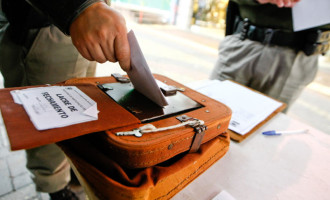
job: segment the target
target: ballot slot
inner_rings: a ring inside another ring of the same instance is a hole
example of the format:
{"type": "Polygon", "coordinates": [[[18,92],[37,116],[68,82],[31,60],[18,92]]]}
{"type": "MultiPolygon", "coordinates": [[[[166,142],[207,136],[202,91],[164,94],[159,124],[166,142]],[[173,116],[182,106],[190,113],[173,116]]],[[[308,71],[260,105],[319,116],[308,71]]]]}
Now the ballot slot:
{"type": "Polygon", "coordinates": [[[165,97],[168,103],[168,106],[161,107],[150,100],[142,94],[135,89],[131,83],[104,83],[97,86],[103,91],[111,98],[120,105],[139,119],[143,123],[150,122],[180,114],[184,113],[200,108],[204,107],[204,106],[188,97],[179,91],[172,95],[165,97]]]}

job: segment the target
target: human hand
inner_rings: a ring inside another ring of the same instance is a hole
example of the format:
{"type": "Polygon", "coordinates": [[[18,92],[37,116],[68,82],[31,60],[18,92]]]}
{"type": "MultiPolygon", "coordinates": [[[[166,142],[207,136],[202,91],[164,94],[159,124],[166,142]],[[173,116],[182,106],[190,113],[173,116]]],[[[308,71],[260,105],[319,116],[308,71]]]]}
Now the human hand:
{"type": "Polygon", "coordinates": [[[257,0],[260,4],[264,4],[269,3],[274,4],[281,8],[282,7],[292,7],[301,0],[257,0]]]}
{"type": "Polygon", "coordinates": [[[96,61],[100,63],[103,63],[107,61],[114,62],[118,61],[122,69],[126,71],[130,70],[130,49],[127,37],[126,23],[123,16],[103,2],[99,2],[93,4],[80,14],[73,22],[70,27],[70,34],[74,45],[83,57],[91,61],[96,61]]]}

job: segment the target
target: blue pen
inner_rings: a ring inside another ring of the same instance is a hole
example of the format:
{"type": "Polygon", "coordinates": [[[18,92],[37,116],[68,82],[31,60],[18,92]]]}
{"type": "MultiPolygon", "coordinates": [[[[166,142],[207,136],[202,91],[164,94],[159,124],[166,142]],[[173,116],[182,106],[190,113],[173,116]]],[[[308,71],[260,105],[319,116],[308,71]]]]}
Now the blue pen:
{"type": "Polygon", "coordinates": [[[295,134],[308,133],[308,129],[302,129],[304,130],[300,130],[286,131],[277,131],[273,130],[262,132],[263,135],[272,136],[280,135],[285,134],[295,134]]]}

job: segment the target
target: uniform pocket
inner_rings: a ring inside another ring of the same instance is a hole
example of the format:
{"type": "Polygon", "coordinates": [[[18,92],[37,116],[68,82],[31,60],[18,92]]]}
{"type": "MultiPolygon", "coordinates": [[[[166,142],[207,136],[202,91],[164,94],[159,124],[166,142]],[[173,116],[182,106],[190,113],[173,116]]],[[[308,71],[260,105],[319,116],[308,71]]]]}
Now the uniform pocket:
{"type": "Polygon", "coordinates": [[[82,57],[78,52],[72,43],[71,38],[62,33],[59,29],[54,26],[50,26],[41,29],[38,34],[33,43],[25,59],[27,79],[29,85],[46,84],[51,84],[63,81],[71,78],[80,77],[86,76],[88,66],[90,62],[82,57]]]}

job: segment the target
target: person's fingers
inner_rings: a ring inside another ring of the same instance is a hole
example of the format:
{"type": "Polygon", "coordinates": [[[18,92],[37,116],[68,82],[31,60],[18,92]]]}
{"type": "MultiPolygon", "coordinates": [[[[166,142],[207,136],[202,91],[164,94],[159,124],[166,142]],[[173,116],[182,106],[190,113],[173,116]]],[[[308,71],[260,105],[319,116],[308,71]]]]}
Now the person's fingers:
{"type": "Polygon", "coordinates": [[[276,6],[277,5],[279,7],[283,7],[292,8],[295,4],[299,2],[301,0],[276,0],[277,2],[276,6]]]}
{"type": "Polygon", "coordinates": [[[124,70],[130,70],[130,53],[128,41],[127,39],[126,24],[125,20],[121,14],[111,8],[103,2],[99,3],[96,3],[89,7],[77,17],[70,27],[70,34],[73,42],[83,57],[90,60],[94,60],[98,62],[103,63],[107,61],[114,62],[119,61],[119,63],[124,70]]]}
{"type": "Polygon", "coordinates": [[[275,4],[279,7],[282,8],[280,7],[284,7],[284,5],[285,5],[283,0],[277,0],[273,3],[275,4]]]}
{"type": "Polygon", "coordinates": [[[256,0],[261,4],[265,4],[269,3],[274,4],[278,7],[280,8],[285,7],[293,7],[296,3],[300,1],[301,0],[256,0]]]}
{"type": "Polygon", "coordinates": [[[291,0],[282,0],[282,4],[284,8],[285,7],[289,4],[290,4],[291,0]]]}
{"type": "Polygon", "coordinates": [[[130,50],[129,43],[127,38],[127,34],[125,33],[126,34],[121,34],[116,37],[114,42],[115,54],[116,57],[121,67],[124,71],[129,71],[130,69],[130,50]]]}
{"type": "Polygon", "coordinates": [[[101,42],[101,47],[104,54],[107,60],[109,60],[111,62],[116,62],[117,60],[115,56],[114,49],[114,42],[112,38],[110,39],[109,39],[103,42],[101,42]]]}
{"type": "Polygon", "coordinates": [[[270,2],[270,0],[256,0],[261,4],[271,3],[270,2]]]}
{"type": "Polygon", "coordinates": [[[283,0],[284,6],[285,7],[292,7],[292,5],[293,1],[291,0],[283,0]]]}
{"type": "Polygon", "coordinates": [[[105,56],[99,43],[93,43],[91,44],[87,47],[87,48],[92,58],[96,61],[100,63],[103,63],[107,61],[106,57],[105,56]]]}
{"type": "Polygon", "coordinates": [[[87,48],[79,46],[80,47],[77,47],[78,52],[85,58],[90,61],[94,61],[94,60],[90,54],[87,48]]]}

